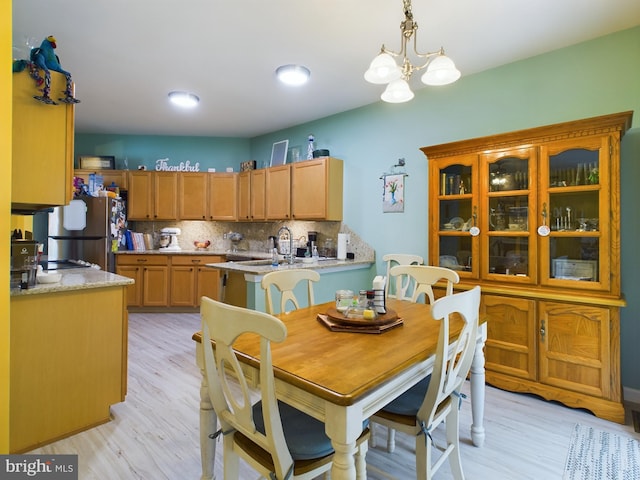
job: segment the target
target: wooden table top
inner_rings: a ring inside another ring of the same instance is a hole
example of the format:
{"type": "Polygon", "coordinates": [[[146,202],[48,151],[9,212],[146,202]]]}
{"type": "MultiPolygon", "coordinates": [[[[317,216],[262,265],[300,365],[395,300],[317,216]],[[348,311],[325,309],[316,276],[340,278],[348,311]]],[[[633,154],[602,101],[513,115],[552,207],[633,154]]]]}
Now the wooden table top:
{"type": "MultiPolygon", "coordinates": [[[[435,353],[440,323],[431,317],[430,305],[387,299],[387,308],[394,309],[403,321],[403,325],[380,334],[332,332],[317,320],[317,315],[326,313],[327,309],[335,306],[334,301],[277,315],[286,325],[288,333],[284,342],[271,344],[275,377],[338,405],[351,405],[362,396],[412,365],[427,359],[435,353]]],[[[237,340],[234,346],[242,361],[255,367],[259,365],[259,343],[254,335],[244,335],[237,340]]],[[[453,317],[450,335],[455,338],[458,334],[462,323],[460,319],[453,317]]],[[[201,333],[197,332],[192,338],[201,343],[201,333]]]]}

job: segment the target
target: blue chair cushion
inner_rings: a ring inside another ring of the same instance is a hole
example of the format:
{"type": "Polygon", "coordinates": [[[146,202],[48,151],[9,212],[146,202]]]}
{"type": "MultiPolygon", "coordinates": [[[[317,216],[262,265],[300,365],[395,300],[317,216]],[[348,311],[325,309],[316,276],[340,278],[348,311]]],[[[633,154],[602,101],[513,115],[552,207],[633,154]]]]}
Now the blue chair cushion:
{"type": "Polygon", "coordinates": [[[385,406],[382,410],[394,414],[410,416],[416,416],[420,407],[424,400],[430,382],[431,376],[429,375],[408,390],[400,396],[385,406]]]}
{"type": "MultiPolygon", "coordinates": [[[[325,432],[325,424],[318,420],[283,402],[278,401],[278,406],[281,418],[286,444],[294,461],[321,458],[334,452],[329,438],[325,432]]],[[[258,431],[265,434],[262,410],[262,402],[258,401],[253,407],[254,422],[258,431]]],[[[367,419],[363,424],[363,430],[369,424],[367,419]]]]}

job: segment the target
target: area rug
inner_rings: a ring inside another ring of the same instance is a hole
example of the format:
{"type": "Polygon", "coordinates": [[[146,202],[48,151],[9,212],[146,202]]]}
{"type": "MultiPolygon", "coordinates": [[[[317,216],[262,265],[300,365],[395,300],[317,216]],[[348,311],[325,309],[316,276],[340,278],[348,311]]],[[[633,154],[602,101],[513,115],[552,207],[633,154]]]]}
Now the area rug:
{"type": "Polygon", "coordinates": [[[570,446],[564,471],[563,480],[640,480],[640,442],[632,438],[598,430],[577,423],[572,434],[570,446]]]}

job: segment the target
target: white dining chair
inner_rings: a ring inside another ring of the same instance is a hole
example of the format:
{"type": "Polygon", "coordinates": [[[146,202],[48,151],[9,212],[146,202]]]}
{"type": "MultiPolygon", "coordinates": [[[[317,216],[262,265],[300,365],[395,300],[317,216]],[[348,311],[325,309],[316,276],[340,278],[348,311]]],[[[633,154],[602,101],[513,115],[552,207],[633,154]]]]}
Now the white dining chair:
{"type": "Polygon", "coordinates": [[[453,292],[453,285],[459,282],[459,276],[457,272],[448,268],[426,265],[399,265],[391,268],[390,273],[390,277],[411,279],[414,284],[413,290],[410,296],[406,296],[406,290],[401,298],[416,303],[424,293],[428,303],[433,304],[435,300],[432,287],[439,281],[446,280],[446,295],[451,295],[453,292]]]}
{"type": "MultiPolygon", "coordinates": [[[[202,297],[201,309],[202,337],[204,356],[204,372],[208,385],[208,392],[220,425],[219,432],[211,432],[213,439],[222,434],[224,479],[238,479],[240,457],[265,478],[282,480],[289,479],[312,479],[330,470],[334,452],[323,423],[287,404],[277,400],[271,352],[271,343],[285,341],[287,334],[286,326],[277,318],[265,313],[218,302],[206,297],[202,297]],[[251,399],[252,395],[233,347],[237,338],[246,333],[257,334],[260,342],[259,388],[260,400],[252,404],[251,399]],[[212,340],[216,347],[210,347],[212,340]]],[[[356,459],[357,478],[362,480],[366,478],[365,456],[369,431],[365,426],[357,442],[356,459]]]]}
{"type": "Polygon", "coordinates": [[[390,271],[394,266],[401,265],[420,265],[424,263],[422,256],[410,254],[387,254],[383,256],[383,261],[387,262],[386,269],[385,298],[399,298],[401,299],[405,297],[410,286],[410,279],[406,277],[396,276],[395,289],[390,291],[390,271]]]}
{"type": "Polygon", "coordinates": [[[307,296],[308,306],[314,305],[314,301],[313,282],[320,281],[320,276],[318,272],[308,269],[288,269],[270,272],[264,275],[261,284],[266,296],[265,300],[267,313],[275,314],[273,306],[272,287],[275,287],[280,293],[280,312],[285,312],[289,301],[293,305],[294,309],[300,308],[299,303],[293,292],[294,288],[302,281],[307,281],[307,296]]]}
{"type": "Polygon", "coordinates": [[[372,422],[379,423],[406,433],[415,437],[416,472],[418,480],[430,480],[447,458],[455,480],[464,480],[460,454],[459,437],[459,411],[463,397],[461,387],[469,372],[474,354],[479,321],[480,287],[476,286],[471,290],[440,298],[432,306],[432,318],[441,321],[434,366],[431,375],[417,384],[384,407],[371,418],[372,422]],[[450,343],[450,315],[458,313],[463,322],[463,328],[457,337],[450,343]],[[446,427],[445,431],[446,445],[436,445],[433,439],[434,429],[444,421],[446,427]],[[434,462],[432,449],[435,447],[443,453],[434,462]]]}
{"type": "MultiPolygon", "coordinates": [[[[459,282],[459,275],[455,271],[448,268],[424,265],[398,265],[390,268],[390,276],[398,279],[402,279],[403,284],[413,284],[413,290],[411,295],[407,295],[407,291],[403,290],[401,299],[408,300],[415,303],[424,295],[429,304],[433,305],[435,300],[432,286],[442,280],[446,280],[446,284],[445,295],[453,295],[453,285],[459,282]]],[[[387,441],[387,450],[390,454],[395,448],[395,432],[393,428],[388,428],[387,441]]],[[[372,427],[372,445],[376,445],[375,438],[376,440],[375,432],[372,427]]]]}

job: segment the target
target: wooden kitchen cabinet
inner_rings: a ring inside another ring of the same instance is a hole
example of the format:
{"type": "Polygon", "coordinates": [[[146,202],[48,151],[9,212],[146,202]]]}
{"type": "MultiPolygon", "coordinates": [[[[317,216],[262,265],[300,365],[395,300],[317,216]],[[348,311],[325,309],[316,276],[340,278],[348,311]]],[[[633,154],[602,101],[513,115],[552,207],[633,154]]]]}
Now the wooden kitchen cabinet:
{"type": "Polygon", "coordinates": [[[619,308],[625,305],[620,286],[620,141],[631,123],[632,111],[481,138],[422,148],[429,161],[430,194],[429,209],[429,263],[455,269],[462,279],[456,288],[467,289],[480,284],[483,292],[481,310],[487,319],[488,337],[485,350],[487,382],[504,389],[531,393],[575,407],[587,408],[600,417],[622,423],[624,419],[620,375],[619,308]]]}
{"type": "Polygon", "coordinates": [[[26,70],[13,74],[12,159],[12,177],[11,188],[12,210],[34,210],[52,206],[67,205],[72,198],[73,188],[74,124],[74,105],[59,102],[58,98],[66,88],[66,77],[58,72],[51,72],[51,87],[50,94],[57,105],[50,105],[37,101],[33,97],[42,93],[26,70]]]}
{"type": "Polygon", "coordinates": [[[116,273],[135,280],[135,284],[127,286],[127,305],[137,307],[167,307],[169,300],[169,256],[152,254],[121,254],[116,256],[117,260],[116,273]]]}
{"type": "Polygon", "coordinates": [[[292,219],[297,220],[318,220],[341,221],[343,217],[343,164],[342,160],[330,157],[292,163],[291,192],[291,203],[292,219]]]}
{"type": "Polygon", "coordinates": [[[127,286],[127,307],[181,307],[192,308],[199,307],[201,296],[206,296],[218,300],[220,291],[220,279],[219,270],[204,266],[208,263],[218,263],[224,261],[222,256],[212,255],[192,255],[180,254],[170,255],[148,254],[118,254],[116,274],[134,279],[135,284],[127,286]]]}
{"type": "Polygon", "coordinates": [[[212,173],[208,175],[209,185],[208,206],[209,220],[228,221],[235,221],[237,218],[238,177],[237,173],[212,173]]]}
{"type": "Polygon", "coordinates": [[[238,221],[262,221],[266,220],[266,169],[260,169],[241,172],[238,176],[238,221]]]}
{"type": "Polygon", "coordinates": [[[128,186],[128,170],[98,170],[76,169],[74,171],[74,176],[82,178],[88,183],[90,174],[97,174],[103,176],[103,184],[105,188],[111,186],[112,182],[122,190],[127,190],[128,186]]]}
{"type": "Polygon", "coordinates": [[[218,263],[224,261],[222,256],[215,256],[173,255],[171,259],[171,283],[170,306],[183,307],[200,307],[200,297],[206,296],[216,300],[219,300],[219,285],[220,279],[219,270],[214,269],[204,266],[208,263],[218,263]]]}
{"type": "Polygon", "coordinates": [[[176,220],[178,213],[178,181],[175,172],[128,171],[128,185],[127,214],[129,220],[176,220]]]}
{"type": "Polygon", "coordinates": [[[178,186],[178,218],[181,220],[206,220],[208,215],[209,174],[205,172],[182,172],[177,174],[178,186]]]}
{"type": "Polygon", "coordinates": [[[125,286],[119,285],[11,297],[11,312],[10,353],[10,380],[9,453],[23,453],[112,420],[110,406],[123,401],[127,392],[127,355],[128,321],[125,303],[125,286]]]}
{"type": "Polygon", "coordinates": [[[273,167],[266,169],[266,216],[267,220],[286,220],[291,218],[291,163],[279,166],[273,167]]]}

